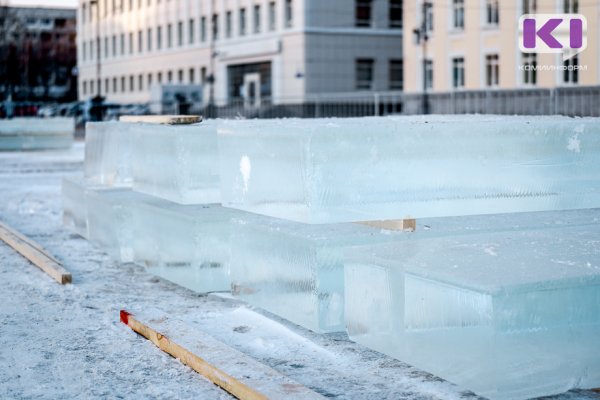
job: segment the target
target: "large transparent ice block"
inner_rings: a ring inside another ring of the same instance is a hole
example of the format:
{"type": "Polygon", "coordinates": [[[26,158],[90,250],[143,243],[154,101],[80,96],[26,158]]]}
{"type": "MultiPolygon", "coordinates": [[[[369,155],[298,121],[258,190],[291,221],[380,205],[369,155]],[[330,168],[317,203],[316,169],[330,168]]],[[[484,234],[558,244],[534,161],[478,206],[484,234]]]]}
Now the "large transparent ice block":
{"type": "Polygon", "coordinates": [[[85,177],[98,183],[109,186],[131,186],[132,180],[131,161],[132,163],[132,146],[133,148],[131,129],[132,123],[112,122],[91,122],[86,124],[85,169],[85,177]]]}
{"type": "Polygon", "coordinates": [[[523,399],[559,393],[575,388],[600,387],[600,357],[595,349],[600,348],[600,228],[597,211],[594,223],[487,233],[427,236],[427,232],[413,234],[409,238],[386,245],[357,248],[347,252],[345,271],[346,308],[345,317],[350,338],[368,347],[404,361],[491,399],[523,399]]]}
{"type": "Polygon", "coordinates": [[[316,332],[335,332],[344,330],[343,308],[344,310],[343,251],[345,246],[393,240],[396,236],[408,233],[386,231],[359,224],[338,224],[310,225],[259,216],[251,220],[236,219],[232,234],[231,277],[233,293],[249,303],[316,332]]]}
{"type": "Polygon", "coordinates": [[[131,132],[134,142],[132,164],[133,184],[135,190],[182,204],[202,204],[219,203],[220,199],[217,134],[215,121],[205,121],[199,124],[187,125],[166,125],[135,123],[131,125],[131,132]]]}
{"type": "Polygon", "coordinates": [[[71,146],[75,129],[74,120],[70,118],[51,118],[47,119],[37,118],[15,118],[11,119],[0,120],[0,151],[31,150],[58,149],[67,148],[71,146]]]}
{"type": "Polygon", "coordinates": [[[133,206],[133,224],[135,231],[133,242],[134,262],[147,267],[149,272],[189,289],[200,293],[229,290],[231,286],[229,273],[231,218],[246,214],[245,212],[224,208],[219,205],[180,205],[164,200],[158,200],[153,202],[143,201],[133,206]]]}
{"type": "Polygon", "coordinates": [[[600,119],[555,117],[502,117],[469,115],[460,116],[347,118],[343,119],[225,120],[219,125],[220,173],[223,205],[276,217],[311,223],[323,223],[483,214],[600,207],[600,119]]]}
{"type": "Polygon", "coordinates": [[[62,192],[63,216],[63,222],[64,226],[72,230],[79,235],[88,239],[87,216],[88,204],[86,198],[86,192],[90,190],[102,190],[103,188],[99,185],[81,178],[63,178],[61,190],[62,192]]]}
{"type": "Polygon", "coordinates": [[[85,193],[88,210],[87,214],[88,236],[89,241],[106,251],[114,260],[122,262],[133,262],[133,241],[134,237],[133,214],[133,207],[143,201],[154,201],[151,197],[135,192],[128,188],[105,188],[97,190],[89,190],[85,193]]]}

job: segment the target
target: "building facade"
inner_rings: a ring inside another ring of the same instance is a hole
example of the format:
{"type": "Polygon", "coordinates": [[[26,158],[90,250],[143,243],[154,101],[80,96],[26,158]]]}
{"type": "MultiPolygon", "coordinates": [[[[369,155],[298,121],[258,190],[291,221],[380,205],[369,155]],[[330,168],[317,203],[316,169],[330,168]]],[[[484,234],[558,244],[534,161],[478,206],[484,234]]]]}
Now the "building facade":
{"type": "Polygon", "coordinates": [[[429,0],[424,7],[422,0],[405,0],[405,27],[409,33],[421,28],[423,20],[429,38],[426,51],[422,42],[417,43],[414,34],[404,34],[405,89],[406,93],[422,93],[425,87],[431,93],[468,91],[473,90],[492,91],[500,89],[511,90],[531,89],[568,88],[578,86],[594,86],[600,84],[599,20],[600,14],[600,0],[429,0]],[[588,48],[566,62],[562,60],[561,54],[542,54],[522,53],[519,48],[519,19],[523,14],[540,14],[563,13],[580,13],[587,18],[588,48]]]}
{"type": "Polygon", "coordinates": [[[225,105],[237,102],[252,106],[267,102],[272,104],[303,103],[310,97],[346,93],[367,93],[376,91],[399,90],[403,89],[402,31],[403,13],[401,0],[142,0],[80,0],[78,15],[78,43],[79,99],[86,99],[101,93],[109,101],[124,103],[151,103],[157,86],[172,85],[200,85],[203,104],[225,105]]]}
{"type": "Polygon", "coordinates": [[[51,100],[56,101],[72,101],[77,99],[76,44],[76,9],[9,7],[0,7],[0,88],[0,100],[10,96],[13,100],[22,101],[28,100],[33,101],[51,100]]]}

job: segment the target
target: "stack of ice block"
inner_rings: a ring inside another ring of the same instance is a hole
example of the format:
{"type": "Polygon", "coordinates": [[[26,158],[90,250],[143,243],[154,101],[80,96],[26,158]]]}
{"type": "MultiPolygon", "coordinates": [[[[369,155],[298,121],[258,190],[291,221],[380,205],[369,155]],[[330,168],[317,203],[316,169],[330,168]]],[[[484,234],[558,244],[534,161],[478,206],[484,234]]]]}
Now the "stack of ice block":
{"type": "Polygon", "coordinates": [[[121,262],[135,262],[145,266],[153,273],[196,291],[203,292],[229,289],[229,241],[231,217],[246,214],[239,211],[224,208],[217,204],[219,195],[217,140],[214,122],[177,126],[140,123],[109,122],[88,124],[86,141],[85,180],[64,180],[63,189],[65,223],[75,227],[76,231],[104,249],[115,259],[121,262]],[[193,203],[188,206],[176,203],[193,203]]]}
{"type": "Polygon", "coordinates": [[[238,226],[232,242],[232,281],[238,297],[316,331],[336,330],[327,321],[341,315],[338,306],[345,303],[345,318],[351,337],[368,346],[407,361],[484,395],[501,398],[521,398],[560,392],[570,388],[600,386],[598,360],[589,350],[597,347],[600,265],[598,212],[564,211],[600,207],[600,120],[593,119],[464,116],[458,117],[413,117],[316,120],[224,121],[219,127],[221,195],[224,206],[287,220],[270,222],[263,218],[238,226]],[[386,231],[373,230],[363,236],[352,222],[391,220],[419,217],[418,233],[396,233],[383,240],[386,231]],[[341,252],[358,244],[365,263],[349,258],[344,279],[340,278],[341,252]],[[564,351],[542,358],[543,351],[528,348],[539,340],[544,352],[563,343],[564,351]],[[378,259],[378,247],[397,249],[378,259]],[[561,210],[552,216],[535,212],[561,210]],[[532,367],[529,358],[544,365],[532,367]],[[345,285],[345,299],[337,295],[345,285]],[[573,358],[560,362],[565,355],[573,358]]]}
{"type": "Polygon", "coordinates": [[[51,118],[47,119],[35,118],[16,118],[10,119],[0,120],[0,151],[31,150],[59,149],[71,147],[75,128],[74,120],[70,118],[51,118]]]}

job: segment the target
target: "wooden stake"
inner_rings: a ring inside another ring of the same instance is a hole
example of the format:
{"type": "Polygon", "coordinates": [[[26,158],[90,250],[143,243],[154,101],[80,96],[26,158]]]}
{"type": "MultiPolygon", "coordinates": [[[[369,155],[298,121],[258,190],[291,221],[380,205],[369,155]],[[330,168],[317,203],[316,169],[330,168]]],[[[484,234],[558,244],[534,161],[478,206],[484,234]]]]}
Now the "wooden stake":
{"type": "Polygon", "coordinates": [[[371,221],[362,221],[357,223],[378,228],[388,230],[416,231],[416,219],[400,219],[398,220],[393,220],[371,221]]]}
{"type": "Polygon", "coordinates": [[[238,351],[220,342],[203,332],[192,330],[180,321],[170,319],[166,317],[147,319],[143,322],[125,310],[120,310],[120,320],[134,331],[148,339],[163,351],[176,358],[226,391],[241,400],[262,400],[271,399],[276,400],[325,399],[318,394],[238,351]]]}
{"type": "Polygon", "coordinates": [[[155,124],[180,125],[192,124],[202,122],[202,116],[174,115],[139,115],[141,116],[133,115],[124,115],[119,117],[119,121],[124,122],[146,123],[155,124]]]}
{"type": "Polygon", "coordinates": [[[54,279],[61,284],[72,283],[72,278],[71,273],[64,269],[58,260],[46,252],[40,245],[8,226],[0,222],[0,238],[17,252],[54,279]]]}

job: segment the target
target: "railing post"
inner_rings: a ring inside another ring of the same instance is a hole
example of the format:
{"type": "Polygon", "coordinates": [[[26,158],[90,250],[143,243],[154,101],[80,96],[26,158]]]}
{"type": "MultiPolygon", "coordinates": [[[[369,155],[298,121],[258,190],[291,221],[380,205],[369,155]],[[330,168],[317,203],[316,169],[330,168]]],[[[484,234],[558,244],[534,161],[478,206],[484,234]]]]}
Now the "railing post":
{"type": "Polygon", "coordinates": [[[374,93],[374,114],[375,116],[379,116],[379,106],[380,102],[379,93],[375,92],[377,93],[374,93]]]}

